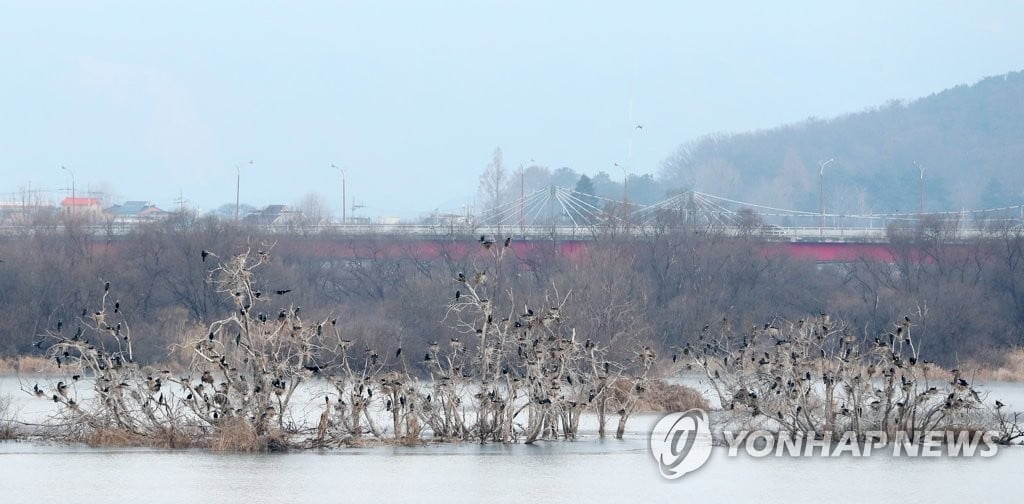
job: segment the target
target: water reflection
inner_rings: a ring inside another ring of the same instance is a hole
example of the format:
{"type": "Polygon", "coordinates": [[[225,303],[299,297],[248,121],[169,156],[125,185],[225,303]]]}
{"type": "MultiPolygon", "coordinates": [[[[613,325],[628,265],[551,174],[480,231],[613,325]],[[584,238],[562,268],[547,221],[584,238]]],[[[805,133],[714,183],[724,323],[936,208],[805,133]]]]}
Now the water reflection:
{"type": "Polygon", "coordinates": [[[84,500],[171,502],[290,502],[322,499],[329,501],[506,502],[553,502],[579,499],[592,502],[657,502],[698,498],[707,502],[745,501],[772,502],[860,502],[875,501],[936,502],[1015,499],[1016,487],[1005,483],[1014,479],[1024,458],[1022,449],[1005,449],[993,459],[914,459],[877,456],[866,459],[772,459],[726,458],[723,450],[717,450],[708,465],[676,482],[663,481],[648,455],[643,439],[621,441],[588,439],[572,443],[547,443],[536,446],[458,445],[348,449],[296,454],[220,454],[142,450],[98,450],[0,442],[0,468],[4,477],[4,502],[64,502],[70,497],[84,500]]]}

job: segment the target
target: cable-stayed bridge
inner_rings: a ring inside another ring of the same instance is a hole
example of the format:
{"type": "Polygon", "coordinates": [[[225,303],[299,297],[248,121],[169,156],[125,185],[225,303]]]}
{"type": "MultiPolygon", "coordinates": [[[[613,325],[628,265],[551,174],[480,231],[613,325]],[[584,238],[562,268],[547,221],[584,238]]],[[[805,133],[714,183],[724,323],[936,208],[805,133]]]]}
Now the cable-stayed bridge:
{"type": "MultiPolygon", "coordinates": [[[[608,237],[657,237],[660,233],[687,232],[756,237],[765,242],[762,247],[766,254],[783,254],[821,262],[846,262],[864,259],[892,261],[895,253],[889,245],[893,236],[941,236],[945,242],[963,242],[1005,231],[1024,231],[1024,205],[952,212],[869,214],[839,214],[788,209],[745,202],[692,190],[679,192],[656,204],[642,205],[629,201],[627,193],[622,200],[600,197],[557,186],[550,186],[507,201],[500,201],[477,213],[435,215],[417,224],[354,222],[312,225],[301,222],[265,225],[244,224],[266,234],[290,234],[288,241],[326,257],[361,257],[367,253],[363,246],[384,247],[384,255],[408,255],[429,258],[441,253],[431,244],[450,246],[471,246],[478,236],[497,241],[513,236],[516,250],[523,253],[550,240],[569,256],[585,248],[588,241],[608,237]]],[[[107,223],[75,226],[111,244],[128,235],[141,223],[107,223]]],[[[0,235],[24,236],[27,228],[0,228],[0,235]]]]}
{"type": "Polygon", "coordinates": [[[636,205],[625,199],[617,200],[580,193],[568,188],[552,186],[494,206],[476,215],[468,216],[463,224],[470,225],[481,232],[496,235],[518,235],[526,238],[598,236],[610,230],[639,234],[656,229],[679,227],[738,235],[757,235],[780,241],[837,242],[852,241],[883,242],[892,230],[932,231],[965,238],[981,235],[992,230],[1018,226],[1024,221],[1024,205],[986,209],[924,213],[838,214],[787,209],[745,202],[692,190],[680,192],[660,202],[649,205],[636,205]]]}

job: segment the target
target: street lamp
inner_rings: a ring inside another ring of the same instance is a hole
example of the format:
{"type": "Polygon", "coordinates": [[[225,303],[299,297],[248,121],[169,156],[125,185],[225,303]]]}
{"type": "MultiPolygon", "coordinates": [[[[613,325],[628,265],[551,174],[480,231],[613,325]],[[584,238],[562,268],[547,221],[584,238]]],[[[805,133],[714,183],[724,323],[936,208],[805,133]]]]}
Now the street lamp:
{"type": "Polygon", "coordinates": [[[823,174],[825,166],[835,161],[833,157],[825,161],[819,161],[819,232],[819,236],[823,235],[824,219],[824,209],[823,186],[823,174]]]}
{"type": "Polygon", "coordinates": [[[61,169],[68,172],[70,174],[72,183],[71,188],[71,198],[72,200],[68,210],[70,214],[73,210],[76,203],[75,179],[75,175],[73,171],[65,166],[61,165],[61,169]]]}
{"type": "Polygon", "coordinates": [[[347,202],[346,193],[346,169],[337,166],[331,163],[331,167],[340,171],[342,179],[342,215],[341,222],[342,224],[346,223],[347,219],[346,200],[347,202]]]}
{"type": "MultiPolygon", "coordinates": [[[[236,196],[235,219],[236,224],[239,220],[240,198],[240,165],[236,162],[236,196]]],[[[253,163],[252,159],[247,163],[251,166],[253,163]]]]}
{"type": "Polygon", "coordinates": [[[925,169],[917,162],[913,160],[913,164],[919,169],[919,218],[924,216],[924,173],[925,169]]]}

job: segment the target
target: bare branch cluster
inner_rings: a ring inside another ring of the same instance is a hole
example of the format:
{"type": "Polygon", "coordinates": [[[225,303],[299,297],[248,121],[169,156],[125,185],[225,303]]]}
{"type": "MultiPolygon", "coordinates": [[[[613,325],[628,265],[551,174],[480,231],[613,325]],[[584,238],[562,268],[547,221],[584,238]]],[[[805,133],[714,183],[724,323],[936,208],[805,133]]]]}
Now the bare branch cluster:
{"type": "MultiPolygon", "coordinates": [[[[58,412],[47,427],[53,438],[100,443],[115,442],[177,446],[200,446],[230,450],[266,450],[359,444],[367,440],[416,444],[428,439],[443,441],[515,442],[577,437],[581,415],[591,411],[598,415],[602,434],[611,411],[619,414],[618,438],[647,388],[656,354],[649,346],[638,347],[628,362],[612,362],[607,348],[578,334],[561,316],[570,296],[553,289],[540,305],[518,309],[516,292],[501,287],[504,254],[509,244],[480,237],[490,266],[451,279],[457,292],[447,305],[445,320],[456,332],[446,343],[430,342],[423,357],[369,342],[358,347],[335,318],[304,320],[301,306],[275,307],[288,298],[289,289],[262,291],[256,275],[270,260],[269,250],[247,250],[225,259],[207,274],[214,291],[231,300],[233,311],[200,331],[187,332],[174,350],[189,357],[181,372],[139,365],[132,352],[134,337],[109,283],[105,283],[98,310],[84,310],[73,325],[60,322],[45,334],[46,355],[56,363],[63,376],[54,383],[23,383],[24,391],[58,404],[58,412]],[[409,370],[427,368],[426,378],[409,370]]],[[[218,256],[203,250],[203,262],[218,256]]]]}
{"type": "Polygon", "coordinates": [[[945,372],[921,357],[920,346],[912,335],[914,326],[909,316],[895,324],[890,332],[861,341],[847,324],[826,314],[794,321],[778,321],[740,333],[734,332],[728,319],[706,325],[691,343],[681,349],[686,367],[700,369],[708,378],[723,409],[729,411],[728,420],[742,426],[811,434],[818,438],[837,438],[843,432],[857,432],[863,440],[868,431],[882,431],[892,436],[901,431],[912,438],[929,431],[944,430],[963,431],[994,430],[1001,433],[998,441],[1008,443],[1022,438],[1017,416],[1008,416],[999,400],[989,405],[984,394],[975,387],[958,368],[945,372]]]}

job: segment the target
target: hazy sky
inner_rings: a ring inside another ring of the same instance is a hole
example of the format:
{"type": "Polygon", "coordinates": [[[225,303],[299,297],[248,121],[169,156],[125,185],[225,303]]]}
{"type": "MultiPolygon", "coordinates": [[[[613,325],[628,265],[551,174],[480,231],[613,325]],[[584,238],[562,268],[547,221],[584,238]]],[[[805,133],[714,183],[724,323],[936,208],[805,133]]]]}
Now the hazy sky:
{"type": "Polygon", "coordinates": [[[1024,3],[1018,2],[717,2],[474,1],[256,2],[67,2],[7,0],[0,4],[0,198],[7,199],[30,184],[55,201],[71,183],[61,164],[73,169],[80,194],[88,188],[109,190],[119,199],[144,199],[171,208],[179,194],[204,211],[234,200],[236,163],[254,161],[242,171],[242,201],[256,205],[296,202],[309,192],[320,192],[340,214],[340,175],[330,164],[349,167],[348,194],[367,207],[361,214],[413,216],[437,208],[449,211],[473,200],[480,173],[500,145],[510,169],[530,159],[554,168],[565,166],[591,174],[626,163],[630,99],[635,122],[645,126],[634,138],[633,170],[652,173],[677,145],[708,133],[764,128],[813,116],[828,117],[899,99],[915,98],[987,76],[1024,68],[1024,3]]]}

